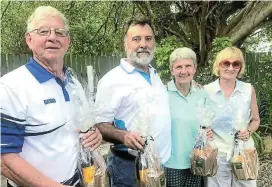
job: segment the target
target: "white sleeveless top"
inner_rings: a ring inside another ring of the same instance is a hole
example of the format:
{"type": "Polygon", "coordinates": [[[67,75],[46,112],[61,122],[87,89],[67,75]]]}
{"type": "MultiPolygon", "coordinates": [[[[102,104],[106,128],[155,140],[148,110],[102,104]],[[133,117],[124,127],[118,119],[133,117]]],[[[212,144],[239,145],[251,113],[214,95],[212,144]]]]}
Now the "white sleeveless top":
{"type": "MultiPolygon", "coordinates": [[[[219,78],[217,80],[209,84],[204,86],[204,88],[208,93],[210,98],[213,102],[212,103],[215,114],[211,127],[214,133],[214,145],[218,148],[219,152],[218,157],[227,157],[228,161],[231,157],[233,152],[235,131],[247,129],[249,124],[249,120],[251,113],[251,103],[252,87],[250,83],[245,83],[236,79],[236,86],[233,92],[229,98],[226,98],[224,93],[221,89],[219,83],[219,78]]],[[[250,139],[244,144],[246,148],[254,147],[254,142],[251,136],[250,139]]]]}

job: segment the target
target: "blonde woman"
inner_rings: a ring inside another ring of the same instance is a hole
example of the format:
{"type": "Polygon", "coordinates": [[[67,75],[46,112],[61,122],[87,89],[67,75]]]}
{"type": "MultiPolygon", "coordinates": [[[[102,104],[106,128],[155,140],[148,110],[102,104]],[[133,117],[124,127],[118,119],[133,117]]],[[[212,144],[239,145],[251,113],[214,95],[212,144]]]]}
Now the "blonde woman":
{"type": "Polygon", "coordinates": [[[238,113],[244,116],[250,115],[251,117],[249,124],[245,124],[239,132],[237,138],[244,141],[246,147],[254,148],[254,142],[250,135],[258,129],[260,121],[256,98],[255,90],[251,84],[243,82],[237,79],[238,78],[242,77],[245,69],[245,62],[241,50],[235,47],[227,47],[217,54],[213,67],[213,72],[218,78],[217,80],[203,87],[208,93],[210,98],[214,101],[216,109],[216,116],[212,126],[214,141],[219,150],[218,157],[219,155],[218,163],[219,167],[217,173],[214,177],[209,177],[208,176],[204,186],[213,187],[256,187],[256,180],[245,181],[241,180],[236,180],[233,175],[231,169],[230,160],[233,152],[234,146],[235,130],[236,128],[234,123],[235,117],[238,113]]]}

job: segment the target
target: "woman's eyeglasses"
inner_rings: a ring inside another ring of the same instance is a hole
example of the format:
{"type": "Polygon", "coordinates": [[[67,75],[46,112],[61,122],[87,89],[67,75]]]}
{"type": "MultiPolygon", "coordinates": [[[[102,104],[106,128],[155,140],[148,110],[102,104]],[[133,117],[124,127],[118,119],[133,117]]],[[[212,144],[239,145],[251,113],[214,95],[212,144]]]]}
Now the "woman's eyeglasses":
{"type": "Polygon", "coordinates": [[[220,63],[221,67],[225,68],[226,69],[230,67],[231,64],[233,68],[236,69],[240,69],[242,64],[241,61],[235,61],[231,62],[227,60],[225,61],[223,61],[220,63]]]}

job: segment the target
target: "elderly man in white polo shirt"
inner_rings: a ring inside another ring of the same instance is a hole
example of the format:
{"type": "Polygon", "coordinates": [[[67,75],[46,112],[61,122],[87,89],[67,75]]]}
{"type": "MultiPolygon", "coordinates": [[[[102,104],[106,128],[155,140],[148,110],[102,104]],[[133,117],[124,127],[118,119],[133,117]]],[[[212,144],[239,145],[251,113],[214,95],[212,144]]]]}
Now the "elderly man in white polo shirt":
{"type": "MultiPolygon", "coordinates": [[[[37,8],[28,20],[27,24],[26,41],[33,54],[28,63],[7,74],[0,79],[1,122],[1,173],[8,178],[8,182],[7,186],[48,187],[71,186],[79,186],[79,174],[77,168],[77,158],[79,150],[79,133],[76,129],[80,127],[75,121],[75,109],[73,104],[75,100],[72,93],[75,87],[81,95],[80,99],[86,99],[81,85],[64,66],[64,55],[68,49],[70,41],[68,23],[64,15],[54,8],[49,6],[42,6],[37,8]]],[[[98,129],[91,131],[83,135],[83,145],[94,149],[100,145],[102,137],[98,129]]]]}
{"type": "Polygon", "coordinates": [[[114,143],[114,147],[112,148],[108,158],[108,168],[110,173],[112,186],[132,187],[136,187],[136,177],[135,156],[137,150],[143,149],[144,143],[142,135],[150,135],[154,138],[156,150],[160,157],[162,164],[168,160],[171,152],[171,124],[167,93],[165,87],[161,81],[156,70],[150,64],[154,56],[155,44],[154,32],[150,21],[145,18],[130,20],[125,33],[124,46],[128,57],[121,59],[120,65],[109,72],[101,79],[98,85],[95,107],[95,119],[98,127],[104,139],[114,143]],[[148,107],[150,99],[154,101],[149,109],[153,111],[144,110],[148,107]],[[146,116],[149,120],[139,119],[139,116],[146,116]],[[147,132],[140,131],[143,129],[148,129],[147,132]],[[147,112],[150,116],[143,114],[147,112]]]}

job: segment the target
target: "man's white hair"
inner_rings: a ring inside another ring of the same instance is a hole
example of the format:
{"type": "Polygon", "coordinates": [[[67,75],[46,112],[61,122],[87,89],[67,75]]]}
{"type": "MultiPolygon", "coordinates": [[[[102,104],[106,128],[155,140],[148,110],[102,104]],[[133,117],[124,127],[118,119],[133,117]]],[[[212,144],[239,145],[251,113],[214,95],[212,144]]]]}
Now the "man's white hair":
{"type": "Polygon", "coordinates": [[[35,23],[37,23],[43,18],[45,18],[49,16],[58,17],[62,19],[66,30],[69,30],[69,25],[68,21],[62,13],[55,8],[50,6],[39,6],[39,7],[35,9],[35,10],[29,18],[28,17],[27,24],[27,30],[28,32],[33,30],[37,28],[35,28],[35,23]]]}

